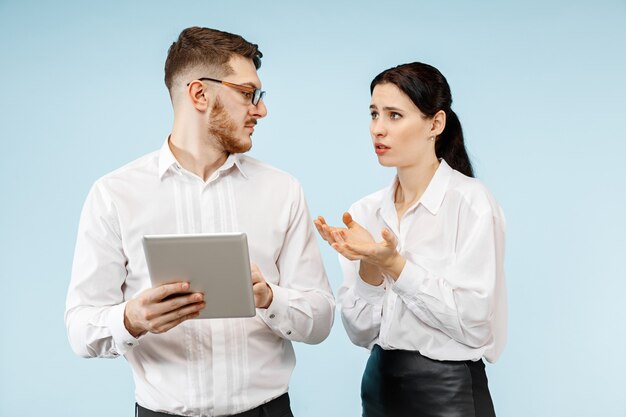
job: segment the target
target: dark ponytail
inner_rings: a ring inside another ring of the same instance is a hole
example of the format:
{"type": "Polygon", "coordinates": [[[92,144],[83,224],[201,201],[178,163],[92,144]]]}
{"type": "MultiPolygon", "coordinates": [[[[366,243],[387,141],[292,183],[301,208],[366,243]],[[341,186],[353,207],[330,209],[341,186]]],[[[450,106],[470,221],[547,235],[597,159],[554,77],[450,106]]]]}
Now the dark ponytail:
{"type": "Polygon", "coordinates": [[[384,71],[374,78],[370,86],[371,94],[377,84],[392,83],[405,93],[424,115],[431,118],[442,109],[446,114],[446,125],[443,132],[436,138],[435,150],[436,156],[443,159],[454,169],[470,177],[474,176],[472,166],[465,148],[462,129],[459,119],[451,108],[452,100],[450,89],[446,79],[437,69],[427,64],[417,62],[398,66],[384,71]]]}
{"type": "Polygon", "coordinates": [[[439,136],[435,144],[435,153],[438,158],[443,158],[451,167],[469,177],[474,177],[473,169],[464,145],[464,141],[462,129],[460,122],[456,114],[452,109],[445,111],[446,115],[446,125],[444,130],[439,136]]]}

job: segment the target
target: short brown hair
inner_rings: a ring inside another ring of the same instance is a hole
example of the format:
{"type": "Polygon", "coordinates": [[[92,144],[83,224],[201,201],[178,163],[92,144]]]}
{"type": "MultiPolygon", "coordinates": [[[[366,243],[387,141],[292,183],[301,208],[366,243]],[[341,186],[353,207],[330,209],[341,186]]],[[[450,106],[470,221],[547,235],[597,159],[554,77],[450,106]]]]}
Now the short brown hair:
{"type": "Polygon", "coordinates": [[[260,69],[262,53],[258,50],[258,45],[248,42],[241,36],[213,29],[201,27],[190,27],[182,31],[176,41],[170,46],[165,64],[165,83],[171,95],[174,77],[190,68],[197,66],[213,67],[218,73],[212,76],[223,76],[232,73],[232,69],[227,63],[234,54],[253,60],[256,69],[260,69]]]}

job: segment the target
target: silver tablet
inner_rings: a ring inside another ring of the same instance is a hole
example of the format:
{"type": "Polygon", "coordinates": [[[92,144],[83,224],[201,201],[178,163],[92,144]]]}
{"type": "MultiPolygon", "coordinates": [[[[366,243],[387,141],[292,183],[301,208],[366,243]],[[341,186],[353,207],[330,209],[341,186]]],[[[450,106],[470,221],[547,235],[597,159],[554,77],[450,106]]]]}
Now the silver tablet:
{"type": "Polygon", "coordinates": [[[222,233],[216,234],[171,235],[146,235],[143,239],[143,246],[153,287],[168,283],[186,281],[190,282],[190,292],[203,292],[206,306],[200,313],[198,318],[220,318],[253,317],[256,313],[252,289],[250,265],[246,233],[222,233]]]}

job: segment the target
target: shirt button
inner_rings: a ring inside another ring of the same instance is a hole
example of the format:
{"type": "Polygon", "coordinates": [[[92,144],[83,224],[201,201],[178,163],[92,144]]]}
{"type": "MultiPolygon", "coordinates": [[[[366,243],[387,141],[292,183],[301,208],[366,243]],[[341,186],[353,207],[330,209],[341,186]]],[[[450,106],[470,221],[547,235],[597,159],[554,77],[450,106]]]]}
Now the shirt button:
{"type": "Polygon", "coordinates": [[[292,333],[291,329],[290,331],[289,329],[286,333],[287,335],[291,335],[292,333]]]}
{"type": "Polygon", "coordinates": [[[132,347],[133,345],[133,343],[131,342],[126,342],[126,344],[128,347],[132,347]]]}
{"type": "Polygon", "coordinates": [[[272,319],[276,318],[275,317],[275,314],[270,314],[269,318],[272,319]]]}

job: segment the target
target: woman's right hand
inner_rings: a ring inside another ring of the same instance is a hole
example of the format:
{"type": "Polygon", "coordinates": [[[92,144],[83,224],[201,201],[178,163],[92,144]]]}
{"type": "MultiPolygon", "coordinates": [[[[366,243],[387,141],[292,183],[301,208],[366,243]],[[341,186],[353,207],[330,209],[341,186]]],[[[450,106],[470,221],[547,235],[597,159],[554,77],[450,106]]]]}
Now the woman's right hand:
{"type": "Polygon", "coordinates": [[[328,225],[325,220],[322,216],[318,216],[318,217],[314,222],[317,230],[320,235],[331,247],[335,240],[333,237],[333,232],[338,230],[341,228],[333,227],[328,225]]]}
{"type": "Polygon", "coordinates": [[[336,233],[340,233],[344,241],[351,243],[374,243],[374,240],[368,231],[355,221],[351,217],[350,213],[346,212],[343,215],[342,220],[347,227],[335,227],[328,225],[322,216],[318,216],[314,223],[321,237],[331,246],[337,241],[336,237],[336,233]]]}
{"type": "MultiPolygon", "coordinates": [[[[336,250],[338,249],[337,245],[338,241],[343,243],[347,242],[359,244],[371,244],[376,242],[368,231],[354,220],[348,212],[343,214],[342,220],[347,227],[345,228],[329,226],[323,217],[319,216],[314,223],[321,237],[336,250]]],[[[379,267],[361,260],[359,270],[359,275],[367,284],[378,286],[384,281],[379,267]]],[[[339,249],[338,252],[345,256],[339,249]]]]}

